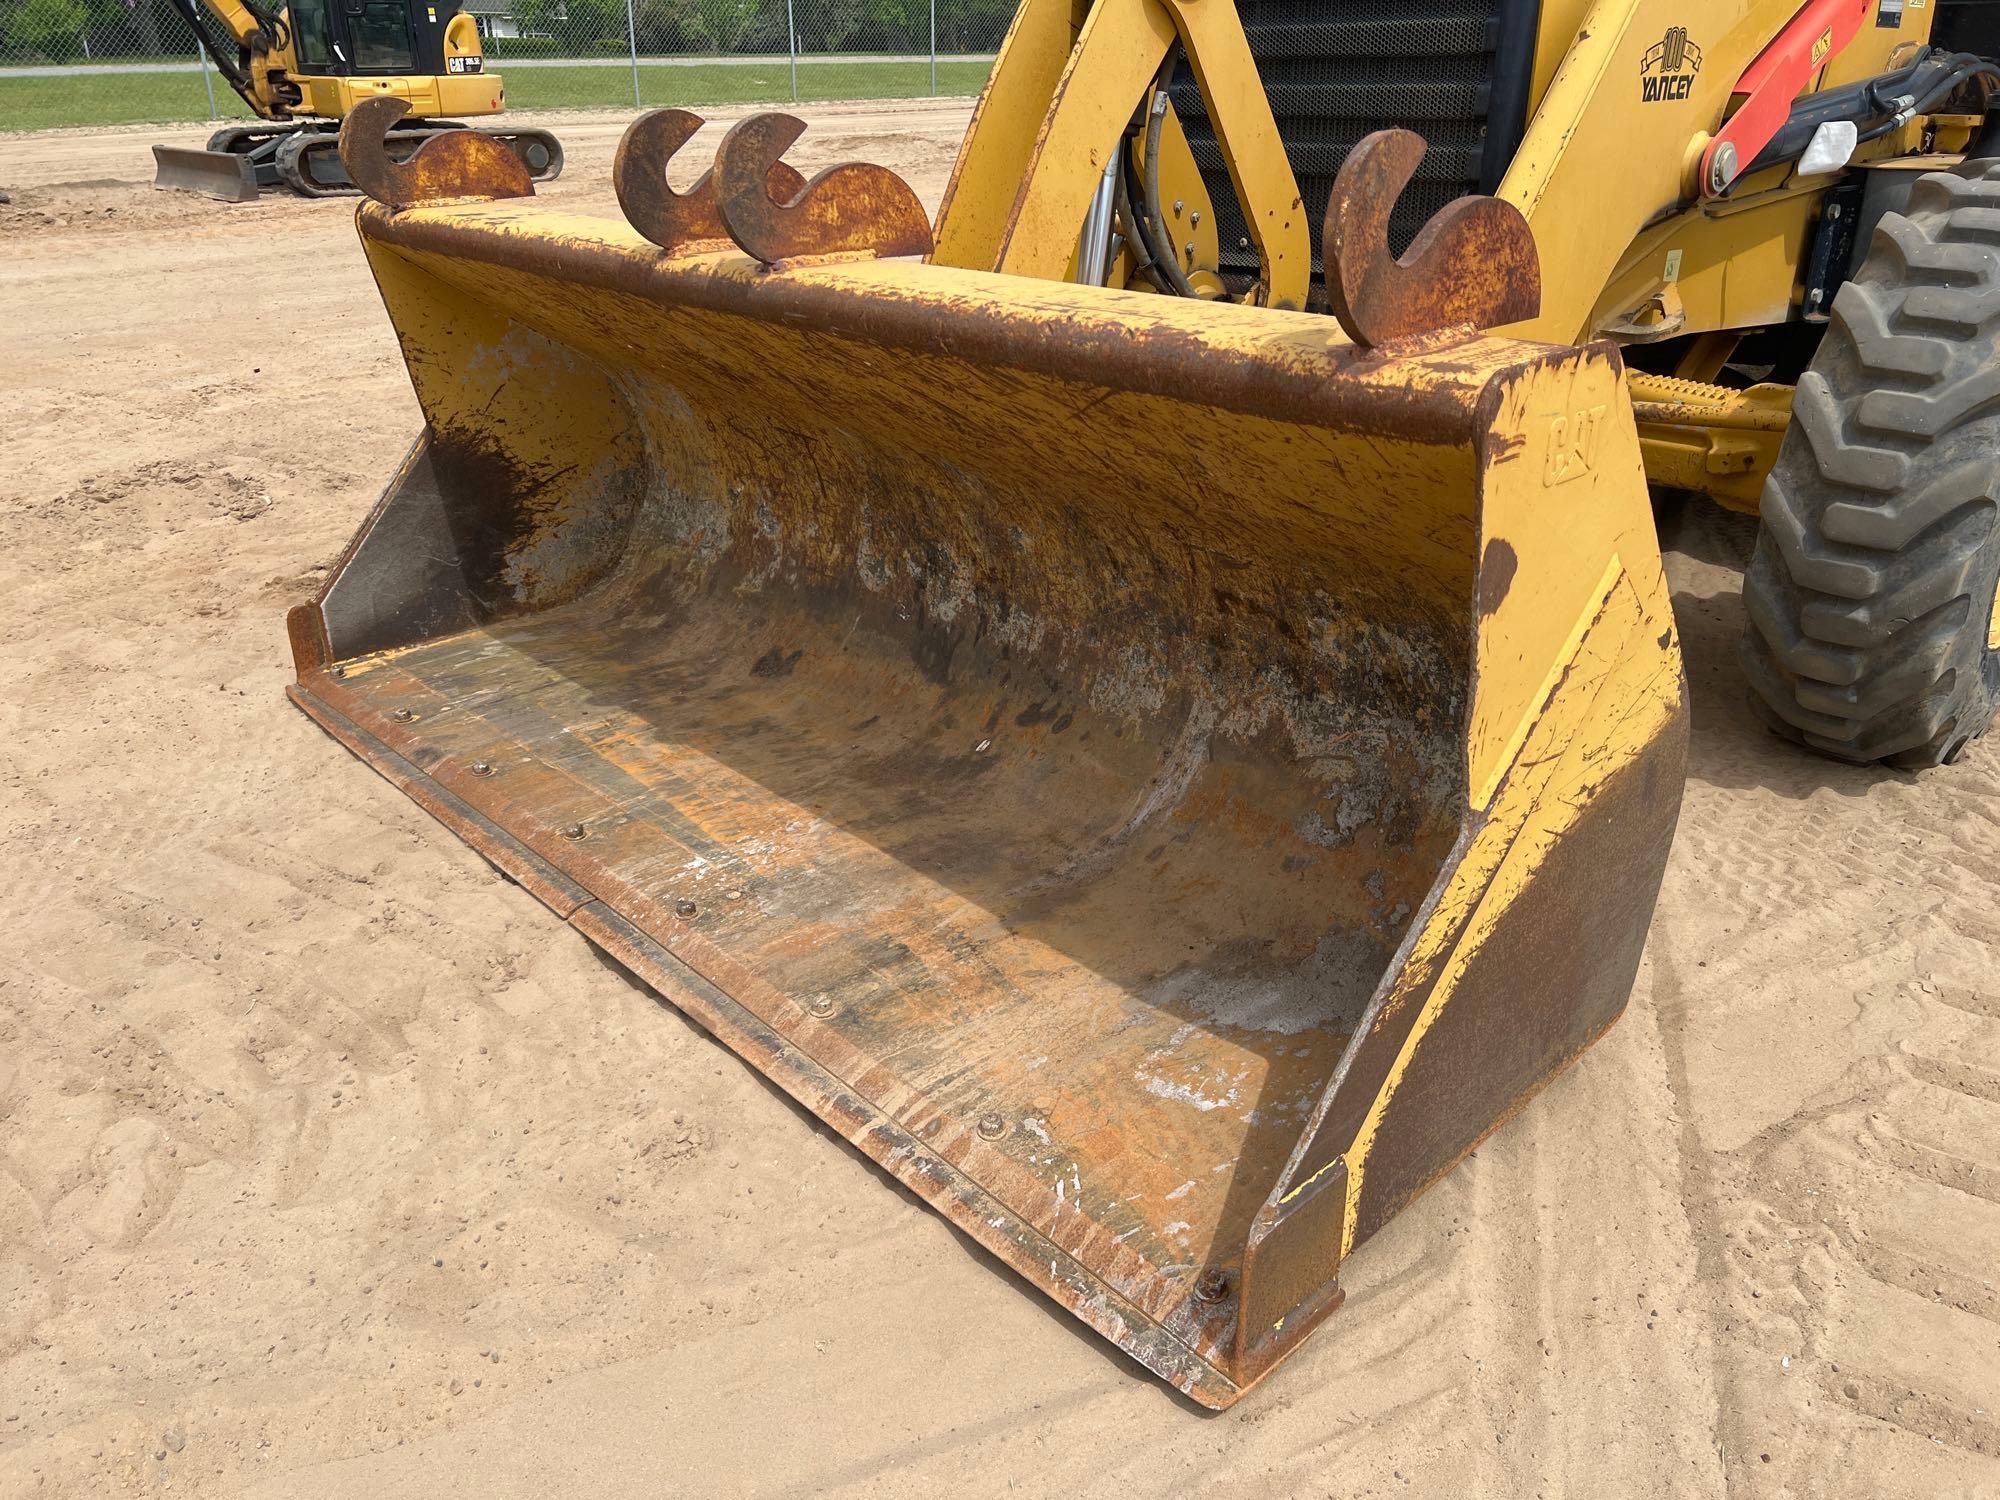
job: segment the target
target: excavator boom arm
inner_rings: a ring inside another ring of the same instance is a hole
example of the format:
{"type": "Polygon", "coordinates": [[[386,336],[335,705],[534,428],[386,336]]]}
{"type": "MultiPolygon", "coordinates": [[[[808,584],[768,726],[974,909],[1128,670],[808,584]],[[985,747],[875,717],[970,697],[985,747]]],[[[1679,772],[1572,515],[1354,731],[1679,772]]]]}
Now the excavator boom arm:
{"type": "Polygon", "coordinates": [[[272,46],[285,25],[282,12],[267,14],[239,0],[170,0],[178,12],[184,17],[198,42],[228,84],[258,116],[269,119],[282,118],[283,112],[258,70],[247,64],[249,59],[272,46]],[[234,54],[223,45],[216,32],[220,31],[236,44],[234,54]]]}

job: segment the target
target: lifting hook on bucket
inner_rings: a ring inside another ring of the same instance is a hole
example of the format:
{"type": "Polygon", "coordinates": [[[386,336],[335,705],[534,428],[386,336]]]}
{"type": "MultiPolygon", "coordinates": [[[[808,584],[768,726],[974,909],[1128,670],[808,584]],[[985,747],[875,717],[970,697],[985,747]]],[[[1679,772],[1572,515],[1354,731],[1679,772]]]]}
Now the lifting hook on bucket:
{"type": "Polygon", "coordinates": [[[409,110],[408,101],[386,95],[361,100],[343,121],[339,135],[339,154],[349,178],[362,193],[394,210],[448,200],[534,197],[533,177],[527,165],[506,142],[474,129],[444,130],[423,141],[404,162],[389,157],[386,135],[409,110]]]}
{"type": "MultiPolygon", "coordinates": [[[[704,172],[687,192],[678,192],[667,183],[668,163],[706,123],[702,116],[678,107],[650,110],[633,121],[621,138],[613,166],[614,187],[626,220],[650,241],[672,255],[686,250],[724,248],[733,243],[718,202],[714,167],[704,172]]],[[[790,202],[806,188],[805,178],[781,159],[770,165],[765,183],[770,197],[779,203],[790,202]]]]}
{"type": "Polygon", "coordinates": [[[1390,253],[1387,236],[1391,213],[1427,151],[1422,137],[1403,129],[1370,133],[1349,153],[1335,180],[1324,221],[1323,240],[1328,297],[1337,321],[1357,346],[1372,347],[1454,327],[1484,330],[1532,318],[1541,310],[1540,261],[1531,229],[1519,209],[1502,199],[1466,196],[1448,205],[1425,224],[1400,260],[1390,253]]]}
{"type": "Polygon", "coordinates": [[[775,200],[770,190],[772,168],[805,131],[805,122],[786,114],[771,112],[751,116],[733,125],[718,149],[713,171],[722,219],[735,243],[766,266],[788,259],[841,254],[872,254],[880,258],[929,254],[933,247],[932,229],[917,194],[891,170],[871,163],[851,162],[828,167],[787,200],[775,200]]]}

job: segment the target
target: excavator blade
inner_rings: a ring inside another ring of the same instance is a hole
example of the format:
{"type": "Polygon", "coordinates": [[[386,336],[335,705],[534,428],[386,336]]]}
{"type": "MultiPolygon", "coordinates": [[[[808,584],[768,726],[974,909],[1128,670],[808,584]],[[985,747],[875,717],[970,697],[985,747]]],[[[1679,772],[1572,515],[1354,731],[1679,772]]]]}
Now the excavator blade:
{"type": "MultiPolygon", "coordinates": [[[[497,201],[363,206],[358,224],[428,424],[317,598],[292,612],[297,702],[335,737],[1028,1281],[1200,1403],[1230,1404],[1339,1303],[1342,1257],[1584,1049],[1626,1003],[1678,811],[1686,730],[1682,675],[1633,423],[1616,354],[1460,334],[1357,349],[1327,317],[1035,281],[898,260],[653,246],[623,225],[546,211],[495,167],[497,201]]],[[[415,196],[428,181],[414,170],[378,190],[415,196]]],[[[689,235],[710,221],[669,203],[689,235]]]]}
{"type": "Polygon", "coordinates": [[[241,154],[155,144],[152,149],[156,162],[155,188],[193,192],[227,202],[251,202],[260,196],[254,166],[249,157],[241,154]]]}

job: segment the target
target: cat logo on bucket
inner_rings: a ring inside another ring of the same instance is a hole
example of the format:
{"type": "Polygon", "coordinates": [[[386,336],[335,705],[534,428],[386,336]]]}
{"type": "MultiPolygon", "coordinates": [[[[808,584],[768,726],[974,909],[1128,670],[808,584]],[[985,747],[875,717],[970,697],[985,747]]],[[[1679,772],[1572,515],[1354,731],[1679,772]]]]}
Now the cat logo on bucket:
{"type": "Polygon", "coordinates": [[[1688,99],[1702,64],[1702,49],[1689,40],[1686,28],[1677,26],[1669,29],[1662,40],[1647,51],[1641,62],[1642,97],[1645,102],[1679,101],[1688,99]]]}
{"type": "Polygon", "coordinates": [[[1543,480],[1544,487],[1551,488],[1594,472],[1607,409],[1603,404],[1556,416],[1551,422],[1543,480]]]}

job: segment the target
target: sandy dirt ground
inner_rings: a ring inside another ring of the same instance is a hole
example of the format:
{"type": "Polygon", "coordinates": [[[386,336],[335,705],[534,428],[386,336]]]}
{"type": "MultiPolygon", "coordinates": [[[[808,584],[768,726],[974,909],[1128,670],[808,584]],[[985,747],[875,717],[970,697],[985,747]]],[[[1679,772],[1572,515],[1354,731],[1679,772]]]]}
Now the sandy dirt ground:
{"type": "MultiPolygon", "coordinates": [[[[0,623],[0,1494],[508,1495],[1273,1494],[1312,1496],[2000,1496],[2000,905],[2000,750],[1922,778],[1809,762],[1764,736],[1741,704],[1731,654],[1749,526],[1700,508],[1663,518],[1698,718],[1685,816],[1630,1012],[1578,1067],[1349,1262],[1347,1309],[1248,1401],[1206,1417],[1021,1286],[718,1045],[639,988],[286,703],[285,606],[311,593],[418,426],[417,410],[341,202],[227,206],[148,191],[150,141],[203,131],[0,138],[0,623]]],[[[796,160],[868,157],[899,168],[934,205],[967,109],[952,102],[820,109],[796,160]]],[[[561,119],[571,161],[552,202],[613,214],[608,171],[620,118],[561,119]]]]}

